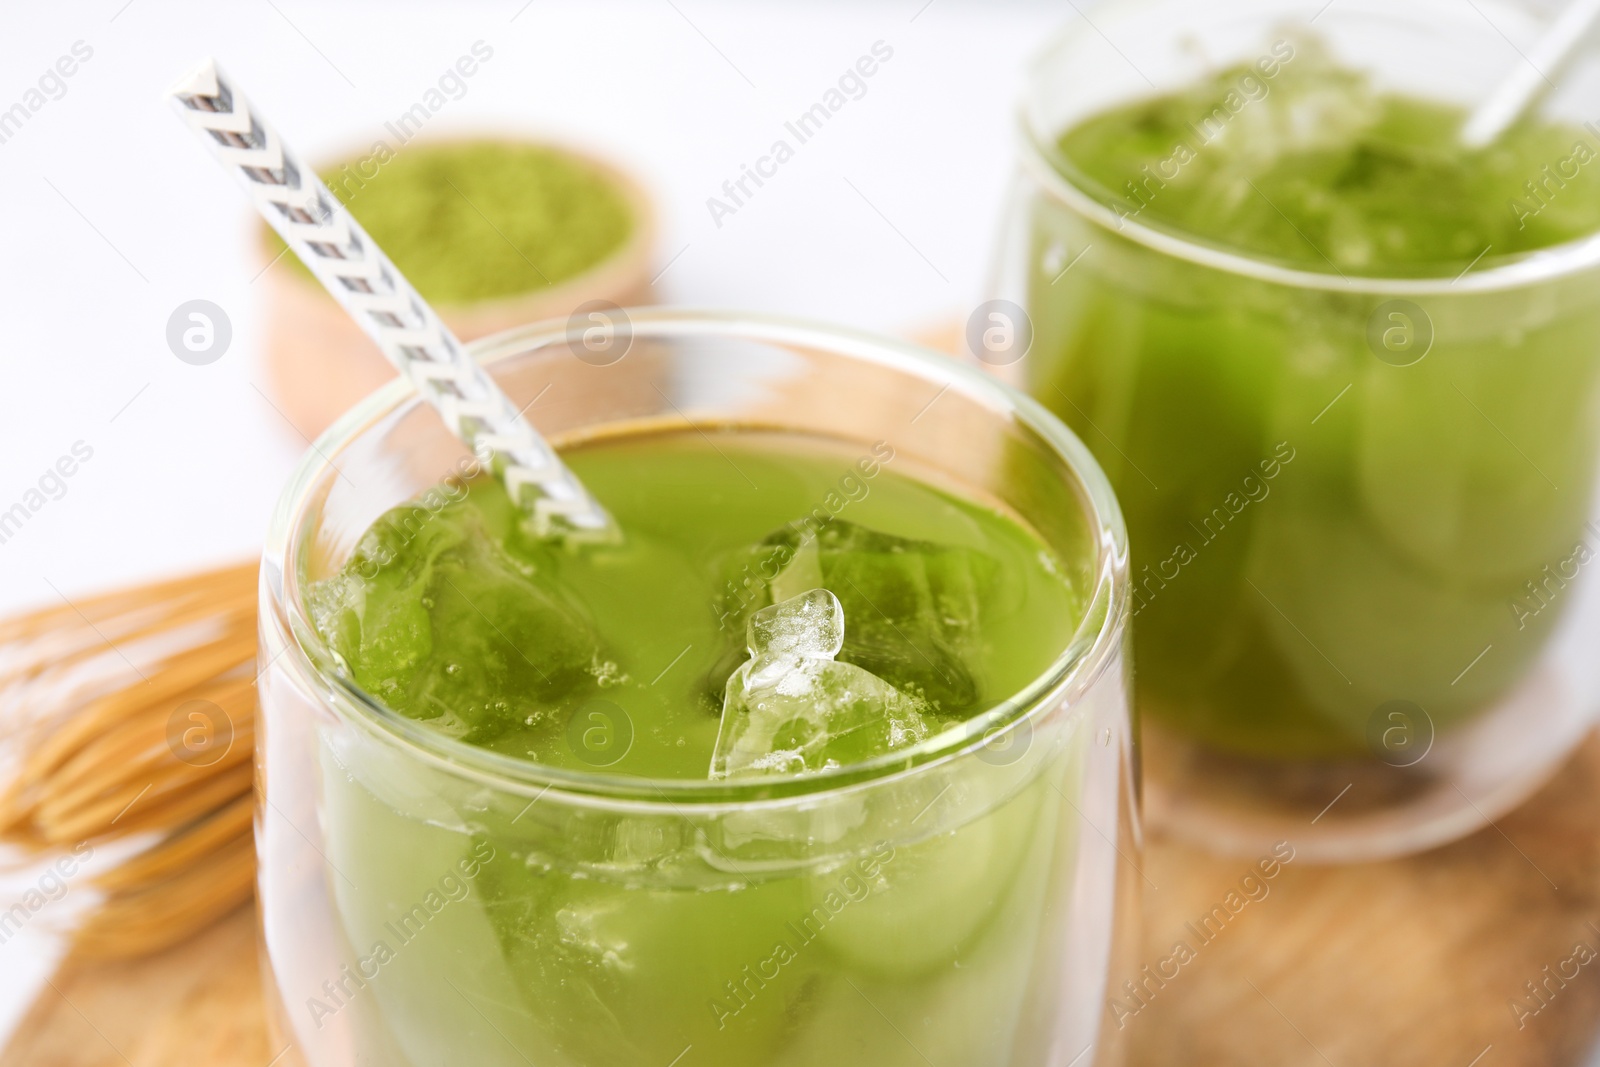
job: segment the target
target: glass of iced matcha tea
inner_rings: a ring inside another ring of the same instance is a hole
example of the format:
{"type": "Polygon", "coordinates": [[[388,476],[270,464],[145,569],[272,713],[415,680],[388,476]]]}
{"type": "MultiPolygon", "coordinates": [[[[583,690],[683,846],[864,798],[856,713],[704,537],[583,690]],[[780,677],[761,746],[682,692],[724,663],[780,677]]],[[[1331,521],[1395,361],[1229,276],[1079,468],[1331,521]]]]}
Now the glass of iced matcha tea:
{"type": "Polygon", "coordinates": [[[1466,115],[1521,58],[1507,42],[1537,34],[1525,11],[1500,5],[1345,0],[1335,3],[1112,4],[1041,55],[1023,105],[1023,172],[999,282],[1031,319],[1032,348],[1010,368],[1017,381],[1079,433],[1107,470],[1130,524],[1137,704],[1147,726],[1150,818],[1221,846],[1254,849],[1289,836],[1311,857],[1361,858],[1425,847],[1475,829],[1531,792],[1587,730],[1600,695],[1595,487],[1600,441],[1600,142],[1593,54],[1581,58],[1542,102],[1489,148],[1467,148],[1458,135],[1466,115]]]}
{"type": "Polygon", "coordinates": [[[1045,409],[988,377],[904,346],[809,326],[680,312],[636,312],[601,359],[565,326],[527,327],[474,347],[618,523],[620,540],[585,544],[542,539],[405,382],[386,388],[333,427],[305,461],[275,515],[263,566],[261,795],[257,826],[263,935],[284,1036],[306,1063],[570,1067],[1032,1067],[1116,1062],[1119,1052],[1105,994],[1122,975],[1138,819],[1122,640],[1128,607],[1125,534],[1108,483],[1085,447],[1045,409]]]}

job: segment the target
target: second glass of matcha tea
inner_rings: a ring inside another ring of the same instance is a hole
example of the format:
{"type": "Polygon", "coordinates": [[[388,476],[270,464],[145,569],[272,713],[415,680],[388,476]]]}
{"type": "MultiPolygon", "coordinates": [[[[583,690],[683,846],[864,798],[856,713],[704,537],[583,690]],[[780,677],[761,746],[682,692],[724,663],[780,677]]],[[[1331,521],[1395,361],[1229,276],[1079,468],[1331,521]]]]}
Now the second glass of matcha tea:
{"type": "Polygon", "coordinates": [[[596,351],[567,327],[529,328],[475,346],[502,386],[559,445],[563,459],[614,518],[620,536],[592,543],[544,537],[403,383],[381,392],[333,428],[298,472],[275,516],[263,569],[263,791],[258,823],[264,937],[283,1034],[305,1062],[613,1067],[1111,1064],[1120,1052],[1105,1004],[1127,942],[1137,825],[1123,642],[1128,605],[1125,534],[1109,486],[1085,448],[1045,409],[980,374],[894,344],[791,323],[640,311],[596,351]]]}
{"type": "Polygon", "coordinates": [[[1591,88],[1600,66],[1591,47],[1494,142],[1481,147],[1461,135],[1472,109],[1525,60],[1507,41],[1539,35],[1529,11],[1502,3],[1240,0],[1203,5],[1130,0],[1076,25],[1038,59],[1024,103],[1021,189],[1003,266],[1032,323],[1032,349],[1013,368],[1020,383],[1082,435],[1107,469],[1130,522],[1139,709],[1147,722],[1151,819],[1214,846],[1252,853],[1288,836],[1308,858],[1360,859],[1424,848],[1477,829],[1536,789],[1588,731],[1600,702],[1597,464],[1600,442],[1600,140],[1591,88]]]}

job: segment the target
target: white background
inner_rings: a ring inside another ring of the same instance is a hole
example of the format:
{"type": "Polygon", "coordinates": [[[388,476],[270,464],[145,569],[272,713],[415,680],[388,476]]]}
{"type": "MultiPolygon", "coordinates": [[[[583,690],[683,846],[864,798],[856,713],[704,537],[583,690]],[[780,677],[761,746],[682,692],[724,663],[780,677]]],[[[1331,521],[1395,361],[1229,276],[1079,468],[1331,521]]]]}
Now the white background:
{"type": "MultiPolygon", "coordinates": [[[[451,5],[298,2],[294,0],[176,3],[148,0],[45,3],[0,0],[0,112],[11,106],[80,39],[94,55],[0,150],[0,311],[0,512],[12,505],[80,439],[94,455],[0,552],[0,612],[79,596],[110,585],[252,555],[280,486],[305,444],[263,397],[253,221],[242,195],[166,107],[161,91],[206,55],[215,55],[267,116],[307,158],[326,158],[378,135],[481,38],[495,54],[429,125],[430,134],[454,127],[523,131],[589,147],[633,169],[654,189],[663,218],[659,291],[664,302],[776,311],[893,333],[965,316],[980,297],[1012,159],[1012,107],[1027,54],[1078,15],[1071,3],[965,3],[956,0],[757,4],[699,0],[588,4],[514,0],[451,5]],[[880,39],[895,51],[869,84],[744,207],[717,228],[705,204],[880,39]],[[234,343],[221,361],[200,368],[180,362],[165,345],[166,319],[179,304],[198,297],[218,303],[233,321],[234,343]]],[[[55,960],[56,946],[42,930],[83,897],[75,890],[0,948],[0,1038],[12,1027],[55,960]]],[[[33,882],[29,876],[0,880],[0,911],[33,882]]]]}

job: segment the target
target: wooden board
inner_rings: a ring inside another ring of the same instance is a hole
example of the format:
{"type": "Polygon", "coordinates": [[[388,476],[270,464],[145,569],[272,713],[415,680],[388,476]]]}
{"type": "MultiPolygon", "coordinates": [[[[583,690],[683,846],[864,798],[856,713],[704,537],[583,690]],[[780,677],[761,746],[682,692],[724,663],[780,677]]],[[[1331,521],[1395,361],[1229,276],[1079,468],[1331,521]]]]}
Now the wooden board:
{"type": "MultiPolygon", "coordinates": [[[[1600,954],[1584,965],[1566,964],[1572,980],[1551,979],[1547,1007],[1532,998],[1524,983],[1540,984],[1572,957],[1579,942],[1600,953],[1600,738],[1592,736],[1559,774],[1523,807],[1469,838],[1421,855],[1379,863],[1334,868],[1291,863],[1270,883],[1268,896],[1248,904],[1136,1014],[1126,1019],[1139,1065],[1214,1064],[1230,1067],[1368,1067],[1434,1064],[1448,1067],[1585,1064],[1600,1030],[1600,954]]],[[[1193,847],[1157,838],[1147,848],[1145,896],[1145,964],[1156,964],[1180,937],[1199,943],[1185,925],[1208,913],[1251,869],[1247,860],[1211,856],[1193,847]]]]}
{"type": "MultiPolygon", "coordinates": [[[[1539,982],[1570,958],[1578,942],[1600,951],[1600,737],[1591,738],[1555,779],[1523,808],[1462,842],[1407,859],[1349,867],[1316,867],[1293,861],[1271,880],[1268,895],[1249,904],[1127,1019],[1136,1067],[1269,1067],[1496,1067],[1582,1064],[1600,1031],[1600,957],[1587,964],[1536,1013],[1518,1018],[1508,1004],[1529,997],[1524,982],[1539,982]]],[[[41,995],[0,1060],[0,1067],[268,1067],[282,1050],[271,1046],[262,1010],[254,914],[237,912],[185,947],[135,964],[68,969],[41,995]]],[[[1196,941],[1184,926],[1211,911],[1251,868],[1246,860],[1217,857],[1162,837],[1151,837],[1145,855],[1145,962],[1155,966],[1179,936],[1196,941]]]]}
{"type": "Polygon", "coordinates": [[[282,1048],[270,1048],[262,1002],[254,908],[238,910],[180,948],[135,962],[85,967],[65,966],[40,994],[0,1058],[6,1067],[268,1067],[282,1048]]]}

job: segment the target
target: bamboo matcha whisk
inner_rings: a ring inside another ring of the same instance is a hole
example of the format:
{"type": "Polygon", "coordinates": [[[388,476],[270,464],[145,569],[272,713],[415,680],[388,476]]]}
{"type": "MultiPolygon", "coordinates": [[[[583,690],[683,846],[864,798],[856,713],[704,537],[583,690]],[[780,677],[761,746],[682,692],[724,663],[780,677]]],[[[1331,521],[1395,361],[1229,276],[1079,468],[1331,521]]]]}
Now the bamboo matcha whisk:
{"type": "Polygon", "coordinates": [[[0,625],[0,721],[16,755],[0,796],[0,839],[35,855],[127,838],[150,844],[92,880],[105,899],[72,933],[74,951],[84,957],[111,958],[134,956],[169,946],[251,899],[254,884],[252,762],[255,722],[256,564],[252,562],[128,589],[30,613],[0,625]]]}

